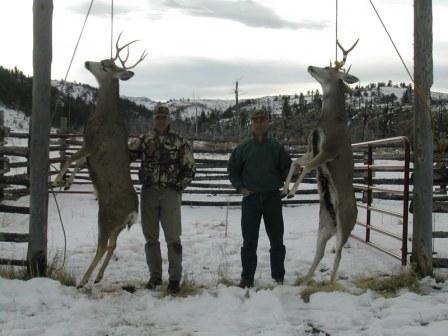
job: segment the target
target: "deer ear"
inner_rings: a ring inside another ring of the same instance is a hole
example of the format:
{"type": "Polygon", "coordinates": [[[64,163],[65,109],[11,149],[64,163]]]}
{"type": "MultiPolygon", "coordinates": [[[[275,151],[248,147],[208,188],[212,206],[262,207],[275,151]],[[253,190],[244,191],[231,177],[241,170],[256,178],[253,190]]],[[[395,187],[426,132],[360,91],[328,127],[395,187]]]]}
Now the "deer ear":
{"type": "Polygon", "coordinates": [[[125,71],[121,73],[120,74],[119,79],[124,81],[128,80],[134,76],[134,73],[132,71],[126,70],[128,71],[125,71]]]}
{"type": "Polygon", "coordinates": [[[359,80],[358,78],[348,73],[343,73],[342,80],[349,84],[352,84],[358,82],[359,80]]]}

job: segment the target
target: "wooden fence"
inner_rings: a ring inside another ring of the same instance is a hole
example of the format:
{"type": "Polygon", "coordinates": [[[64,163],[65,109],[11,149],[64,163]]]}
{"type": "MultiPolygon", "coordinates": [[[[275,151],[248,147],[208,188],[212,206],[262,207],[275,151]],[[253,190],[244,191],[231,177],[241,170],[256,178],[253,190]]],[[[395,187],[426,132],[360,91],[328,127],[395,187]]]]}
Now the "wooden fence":
{"type": "MultiPolygon", "coordinates": [[[[231,151],[236,143],[208,142],[201,139],[192,139],[192,143],[197,169],[197,173],[192,183],[184,192],[182,204],[192,206],[239,206],[241,202],[241,197],[233,188],[228,180],[226,167],[231,151]]],[[[370,153],[364,148],[354,145],[355,171],[353,182],[355,187],[358,204],[367,203],[365,185],[397,187],[404,186],[403,167],[390,162],[404,162],[405,154],[401,148],[393,143],[383,147],[375,147],[374,151],[370,153]],[[377,165],[374,174],[369,176],[365,168],[375,162],[388,162],[389,165],[377,165]]],[[[19,145],[0,147],[0,163],[4,163],[0,170],[0,195],[1,199],[0,212],[25,214],[29,213],[29,207],[10,204],[15,200],[29,193],[29,183],[28,164],[29,150],[27,133],[1,132],[10,139],[14,139],[19,145]]],[[[65,158],[75,152],[81,147],[82,139],[79,134],[54,134],[50,136],[50,180],[58,173],[61,165],[65,158]]],[[[306,188],[300,188],[293,199],[282,201],[287,206],[309,203],[317,203],[319,200],[315,174],[311,173],[302,181],[306,188]]],[[[83,168],[77,174],[72,187],[68,190],[52,189],[56,193],[88,194],[93,191],[87,169],[83,168]]],[[[448,178],[440,178],[434,182],[439,184],[439,190],[445,193],[435,194],[435,210],[448,212],[448,197],[446,193],[446,186],[448,178]]],[[[370,189],[371,196],[376,199],[403,200],[403,195],[391,192],[384,188],[378,188],[370,189]]],[[[0,233],[0,241],[28,242],[27,234],[0,233]]],[[[298,144],[286,144],[292,158],[298,157],[304,153],[306,147],[298,144]]],[[[138,172],[139,162],[132,162],[131,167],[132,180],[138,193],[142,186],[138,180],[138,172]]],[[[435,177],[443,175],[443,168],[435,171],[435,177]]],[[[23,264],[23,261],[9,261],[8,264],[23,264]]],[[[0,259],[0,264],[7,261],[0,259]]],[[[412,200],[412,193],[408,199],[412,200]]],[[[412,165],[409,170],[412,174],[412,165]]],[[[448,161],[445,156],[444,161],[448,161]]],[[[410,157],[412,162],[412,153],[410,157]]]]}

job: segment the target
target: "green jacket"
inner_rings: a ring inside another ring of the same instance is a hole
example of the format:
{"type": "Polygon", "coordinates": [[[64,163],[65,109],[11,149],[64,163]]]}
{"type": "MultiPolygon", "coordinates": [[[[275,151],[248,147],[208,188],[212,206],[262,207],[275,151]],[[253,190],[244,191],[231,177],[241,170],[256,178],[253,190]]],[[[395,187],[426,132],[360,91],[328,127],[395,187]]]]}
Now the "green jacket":
{"type": "Polygon", "coordinates": [[[291,164],[291,160],[289,155],[281,144],[269,136],[266,140],[260,143],[255,141],[253,138],[246,141],[236,147],[232,153],[228,165],[229,180],[238,191],[242,188],[257,192],[277,190],[282,187],[288,173],[291,164]]]}
{"type": "Polygon", "coordinates": [[[140,137],[137,147],[131,151],[133,158],[140,157],[142,161],[139,173],[139,178],[143,185],[150,186],[156,186],[160,188],[164,188],[171,187],[180,191],[186,188],[189,183],[193,180],[195,173],[195,162],[189,144],[176,132],[169,130],[165,136],[161,137],[155,129],[154,131],[140,137]]]}

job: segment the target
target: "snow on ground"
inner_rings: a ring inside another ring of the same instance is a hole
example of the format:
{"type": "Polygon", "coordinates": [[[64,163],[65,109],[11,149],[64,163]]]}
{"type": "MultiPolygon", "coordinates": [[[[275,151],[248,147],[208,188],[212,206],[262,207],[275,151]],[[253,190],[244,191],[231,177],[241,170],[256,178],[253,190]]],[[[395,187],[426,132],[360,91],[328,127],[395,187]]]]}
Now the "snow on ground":
{"type": "MultiPolygon", "coordinates": [[[[286,258],[286,280],[283,286],[274,285],[270,277],[269,246],[264,227],[260,231],[255,289],[246,290],[223,284],[229,281],[237,285],[240,277],[240,207],[183,207],[184,278],[193,283],[199,291],[187,296],[166,296],[163,288],[155,292],[143,289],[148,276],[144,253],[144,241],[139,223],[120,234],[116,252],[100,284],[89,283],[85,290],[62,286],[53,280],[43,278],[27,281],[0,279],[0,336],[51,335],[128,335],[324,335],[445,335],[448,327],[448,283],[438,284],[431,278],[421,280],[425,295],[418,295],[403,289],[398,297],[386,299],[371,291],[364,292],[354,286],[353,281],[357,276],[399,273],[402,268],[398,261],[351,238],[343,253],[338,282],[346,291],[313,294],[308,304],[299,296],[304,287],[294,285],[298,276],[303,276],[310,265],[314,252],[318,213],[318,205],[284,206],[286,258]],[[123,290],[122,285],[134,285],[137,289],[133,294],[123,290]]],[[[67,258],[65,268],[79,280],[93,257],[96,245],[96,218],[97,206],[93,195],[59,194],[57,198],[67,235],[67,258]]],[[[62,231],[55,206],[55,201],[51,195],[49,207],[48,245],[50,258],[63,250],[64,245],[62,231]]],[[[0,222],[1,231],[26,232],[28,224],[27,216],[4,214],[0,222]]],[[[315,276],[317,280],[329,279],[334,255],[330,251],[335,244],[332,239],[327,246],[327,252],[315,276]]],[[[2,256],[20,258],[26,255],[25,247],[19,248],[19,244],[1,243],[0,250],[2,256]]],[[[166,246],[161,235],[164,262],[164,288],[167,281],[166,246]]],[[[29,200],[25,197],[19,200],[26,205],[29,200]]]]}

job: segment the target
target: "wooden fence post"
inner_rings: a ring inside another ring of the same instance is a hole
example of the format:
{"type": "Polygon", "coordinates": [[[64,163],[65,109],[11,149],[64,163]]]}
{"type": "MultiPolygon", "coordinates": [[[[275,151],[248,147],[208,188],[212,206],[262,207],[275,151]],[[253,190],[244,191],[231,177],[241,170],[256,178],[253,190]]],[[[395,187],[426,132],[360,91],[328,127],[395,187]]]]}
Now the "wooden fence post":
{"type": "Polygon", "coordinates": [[[30,207],[29,230],[30,236],[27,255],[28,271],[31,276],[45,276],[47,263],[47,236],[48,202],[49,146],[49,137],[51,118],[51,70],[52,48],[52,22],[53,0],[34,0],[33,5],[33,83],[32,110],[30,130],[30,207]]]}
{"type": "Polygon", "coordinates": [[[415,81],[414,102],[414,152],[413,201],[414,205],[413,216],[413,231],[412,252],[413,262],[418,273],[422,276],[432,275],[432,225],[433,181],[433,136],[431,122],[430,91],[433,81],[432,48],[432,0],[414,0],[414,77],[415,81]]]}
{"type": "MultiPolygon", "coordinates": [[[[4,111],[0,109],[0,146],[3,146],[5,143],[5,136],[4,129],[5,131],[4,124],[4,111]]],[[[4,175],[5,161],[5,156],[2,154],[0,154],[0,175],[2,176],[4,175]]],[[[2,202],[4,198],[4,187],[1,183],[0,185],[0,202],[2,202]]]]}

